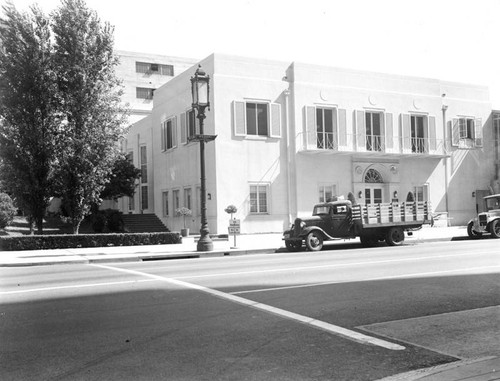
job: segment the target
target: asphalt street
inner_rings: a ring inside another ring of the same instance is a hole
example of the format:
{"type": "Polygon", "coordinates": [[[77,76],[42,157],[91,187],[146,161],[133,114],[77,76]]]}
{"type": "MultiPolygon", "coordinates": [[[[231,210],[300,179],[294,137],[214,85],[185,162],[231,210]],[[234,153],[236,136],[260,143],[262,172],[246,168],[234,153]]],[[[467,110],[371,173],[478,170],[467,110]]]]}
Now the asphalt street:
{"type": "Polygon", "coordinates": [[[307,252],[127,263],[65,265],[22,268],[0,268],[0,379],[6,380],[376,380],[410,371],[459,361],[499,355],[500,293],[500,262],[496,240],[431,243],[400,247],[353,248],[348,245],[316,253],[307,252]]]}

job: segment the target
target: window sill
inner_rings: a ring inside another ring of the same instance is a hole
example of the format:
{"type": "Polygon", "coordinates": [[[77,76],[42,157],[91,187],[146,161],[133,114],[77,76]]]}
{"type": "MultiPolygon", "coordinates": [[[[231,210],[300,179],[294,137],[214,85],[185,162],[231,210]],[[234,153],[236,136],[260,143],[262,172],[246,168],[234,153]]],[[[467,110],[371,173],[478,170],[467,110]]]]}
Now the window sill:
{"type": "Polygon", "coordinates": [[[236,136],[246,140],[257,141],[258,141],[279,140],[281,137],[262,136],[260,136],[262,135],[239,135],[241,136],[236,136]]]}

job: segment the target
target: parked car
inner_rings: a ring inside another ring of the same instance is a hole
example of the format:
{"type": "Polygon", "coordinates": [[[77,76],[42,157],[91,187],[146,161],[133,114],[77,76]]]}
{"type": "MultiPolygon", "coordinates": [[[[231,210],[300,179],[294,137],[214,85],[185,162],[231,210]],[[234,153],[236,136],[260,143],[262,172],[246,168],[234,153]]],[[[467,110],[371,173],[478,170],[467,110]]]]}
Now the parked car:
{"type": "Polygon", "coordinates": [[[469,237],[474,238],[480,238],[484,234],[490,234],[496,238],[500,238],[500,194],[496,194],[484,197],[484,203],[486,211],[479,213],[477,217],[473,219],[468,223],[467,230],[469,237]]]}

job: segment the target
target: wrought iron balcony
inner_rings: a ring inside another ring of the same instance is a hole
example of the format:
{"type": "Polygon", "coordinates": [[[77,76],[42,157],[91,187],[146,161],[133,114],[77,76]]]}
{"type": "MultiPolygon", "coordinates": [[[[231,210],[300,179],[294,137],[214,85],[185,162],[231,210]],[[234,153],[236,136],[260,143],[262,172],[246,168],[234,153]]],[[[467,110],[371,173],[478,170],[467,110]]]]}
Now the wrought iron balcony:
{"type": "Polygon", "coordinates": [[[445,157],[450,155],[450,146],[442,139],[437,139],[410,137],[402,137],[394,136],[390,137],[381,135],[351,134],[338,134],[331,132],[310,132],[299,134],[298,139],[301,152],[322,153],[361,153],[369,155],[385,155],[435,157],[445,157]]]}

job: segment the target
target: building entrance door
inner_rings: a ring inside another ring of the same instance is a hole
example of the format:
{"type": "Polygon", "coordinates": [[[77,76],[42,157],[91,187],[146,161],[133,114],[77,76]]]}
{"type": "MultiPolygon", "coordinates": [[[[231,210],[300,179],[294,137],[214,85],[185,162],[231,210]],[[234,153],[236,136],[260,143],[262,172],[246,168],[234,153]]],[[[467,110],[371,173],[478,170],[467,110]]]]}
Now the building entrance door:
{"type": "Polygon", "coordinates": [[[376,204],[383,203],[383,190],[381,186],[371,186],[365,188],[365,200],[366,204],[376,204]]]}
{"type": "Polygon", "coordinates": [[[364,187],[365,199],[365,204],[376,204],[383,203],[384,187],[384,183],[383,179],[381,175],[377,170],[373,169],[368,169],[365,175],[364,181],[365,183],[364,187]]]}

